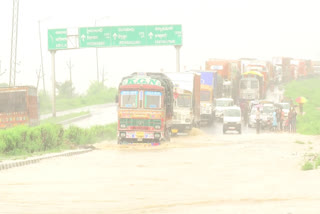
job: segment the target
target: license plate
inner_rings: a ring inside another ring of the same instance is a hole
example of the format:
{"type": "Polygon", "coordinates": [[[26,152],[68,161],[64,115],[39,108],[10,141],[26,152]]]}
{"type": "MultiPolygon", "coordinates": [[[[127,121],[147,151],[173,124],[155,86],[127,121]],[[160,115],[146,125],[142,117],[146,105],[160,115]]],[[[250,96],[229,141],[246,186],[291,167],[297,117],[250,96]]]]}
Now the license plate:
{"type": "Polygon", "coordinates": [[[178,129],[172,129],[172,131],[171,129],[172,133],[178,133],[178,129]]]}
{"type": "Polygon", "coordinates": [[[144,136],[144,132],[137,132],[136,135],[137,138],[143,138],[144,136]]]}

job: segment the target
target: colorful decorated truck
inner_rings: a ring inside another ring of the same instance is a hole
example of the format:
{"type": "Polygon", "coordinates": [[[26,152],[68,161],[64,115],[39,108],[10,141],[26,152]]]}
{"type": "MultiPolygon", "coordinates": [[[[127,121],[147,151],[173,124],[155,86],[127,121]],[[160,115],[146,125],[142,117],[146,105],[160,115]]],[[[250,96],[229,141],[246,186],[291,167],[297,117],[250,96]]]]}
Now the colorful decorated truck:
{"type": "Polygon", "coordinates": [[[123,78],[119,86],[118,103],[118,143],[137,142],[159,142],[163,140],[170,140],[173,111],[173,85],[171,80],[163,73],[134,73],[129,76],[123,78]]]}
{"type": "Polygon", "coordinates": [[[14,87],[4,87],[0,88],[0,128],[6,128],[13,127],[19,125],[28,125],[33,126],[38,125],[39,121],[38,99],[37,92],[36,88],[31,86],[16,86],[14,87]]]}

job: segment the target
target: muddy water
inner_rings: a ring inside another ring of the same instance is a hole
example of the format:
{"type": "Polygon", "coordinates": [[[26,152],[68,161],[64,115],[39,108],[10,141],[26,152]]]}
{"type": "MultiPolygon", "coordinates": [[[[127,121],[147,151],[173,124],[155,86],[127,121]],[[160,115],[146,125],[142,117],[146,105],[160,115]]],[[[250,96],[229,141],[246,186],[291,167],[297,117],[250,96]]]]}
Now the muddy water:
{"type": "Polygon", "coordinates": [[[171,213],[175,214],[188,213],[288,213],[320,213],[320,170],[306,171],[301,171],[300,167],[304,160],[306,153],[320,152],[320,138],[286,134],[236,135],[214,135],[194,134],[198,136],[174,138],[171,143],[167,143],[157,146],[143,144],[133,145],[118,145],[114,142],[107,142],[96,144],[97,150],[93,152],[73,157],[67,157],[43,161],[41,163],[0,172],[0,213],[145,213],[171,213]],[[307,144],[296,144],[296,140],[303,140],[307,144]]]}

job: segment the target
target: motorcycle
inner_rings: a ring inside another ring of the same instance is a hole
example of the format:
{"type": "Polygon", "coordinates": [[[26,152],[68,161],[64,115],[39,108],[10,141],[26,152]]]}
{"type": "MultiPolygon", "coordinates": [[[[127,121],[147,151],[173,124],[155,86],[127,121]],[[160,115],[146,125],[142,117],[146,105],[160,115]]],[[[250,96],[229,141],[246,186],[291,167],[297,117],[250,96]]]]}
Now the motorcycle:
{"type": "Polygon", "coordinates": [[[261,124],[261,129],[264,130],[272,131],[272,119],[273,118],[269,117],[267,118],[263,120],[262,119],[260,126],[261,124]]]}

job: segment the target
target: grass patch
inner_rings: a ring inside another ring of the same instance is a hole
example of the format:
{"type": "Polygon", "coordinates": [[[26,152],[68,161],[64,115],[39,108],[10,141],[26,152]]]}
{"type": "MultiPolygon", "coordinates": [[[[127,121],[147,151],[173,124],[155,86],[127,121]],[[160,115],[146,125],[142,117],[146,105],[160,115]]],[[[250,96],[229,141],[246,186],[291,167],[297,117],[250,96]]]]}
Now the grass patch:
{"type": "Polygon", "coordinates": [[[301,169],[305,171],[308,170],[313,170],[314,168],[313,164],[309,161],[307,161],[302,167],[301,169]]]}
{"type": "Polygon", "coordinates": [[[302,141],[296,140],[295,143],[300,144],[306,144],[302,141]]]}
{"type": "Polygon", "coordinates": [[[67,120],[81,116],[83,116],[89,114],[89,111],[85,111],[87,112],[81,112],[73,113],[57,117],[51,117],[40,121],[40,124],[48,123],[52,123],[56,124],[61,122],[67,120]]]}
{"type": "Polygon", "coordinates": [[[319,168],[317,167],[320,166],[320,156],[319,154],[315,160],[315,169],[319,168]]]}
{"type": "Polygon", "coordinates": [[[297,115],[297,132],[301,134],[310,135],[320,135],[320,120],[317,118],[320,118],[320,109],[319,111],[320,103],[320,78],[314,78],[312,79],[307,79],[303,80],[293,81],[289,83],[285,86],[285,91],[284,96],[293,100],[295,105],[299,105],[295,101],[296,97],[303,96],[307,98],[308,102],[303,105],[303,110],[305,113],[305,115],[297,115]]]}

